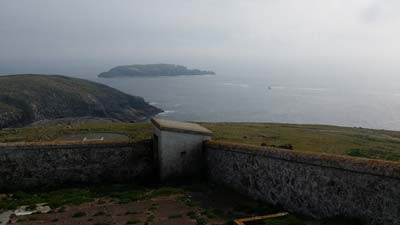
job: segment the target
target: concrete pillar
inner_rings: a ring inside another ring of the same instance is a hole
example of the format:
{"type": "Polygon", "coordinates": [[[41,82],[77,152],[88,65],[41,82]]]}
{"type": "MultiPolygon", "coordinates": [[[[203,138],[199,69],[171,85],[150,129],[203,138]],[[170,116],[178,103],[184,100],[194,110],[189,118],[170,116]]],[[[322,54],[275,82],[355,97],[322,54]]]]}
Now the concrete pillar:
{"type": "Polygon", "coordinates": [[[158,168],[161,181],[169,178],[191,176],[201,173],[203,168],[203,142],[211,139],[212,132],[209,130],[197,124],[158,119],[152,119],[153,131],[154,136],[153,137],[155,159],[158,164],[158,168]]]}

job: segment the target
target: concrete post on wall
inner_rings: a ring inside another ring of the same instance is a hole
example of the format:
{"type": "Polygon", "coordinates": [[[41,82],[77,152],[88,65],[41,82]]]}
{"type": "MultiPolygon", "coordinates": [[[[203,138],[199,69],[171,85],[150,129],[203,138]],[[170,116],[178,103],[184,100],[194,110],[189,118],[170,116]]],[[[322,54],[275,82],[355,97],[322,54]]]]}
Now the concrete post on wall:
{"type": "Polygon", "coordinates": [[[155,161],[157,164],[161,181],[169,178],[191,176],[199,174],[203,169],[204,160],[203,159],[203,142],[211,139],[212,132],[209,130],[197,124],[158,119],[152,119],[153,129],[153,149],[155,156],[155,161]]]}

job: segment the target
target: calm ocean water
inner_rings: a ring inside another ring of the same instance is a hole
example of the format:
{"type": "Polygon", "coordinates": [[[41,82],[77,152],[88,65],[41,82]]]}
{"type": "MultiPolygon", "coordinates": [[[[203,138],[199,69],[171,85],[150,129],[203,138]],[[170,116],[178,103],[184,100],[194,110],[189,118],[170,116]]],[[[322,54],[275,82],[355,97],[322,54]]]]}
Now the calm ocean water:
{"type": "Polygon", "coordinates": [[[248,77],[219,74],[215,76],[190,76],[168,77],[138,78],[119,78],[105,79],[97,78],[92,80],[106,84],[130,94],[144,97],[147,101],[165,111],[158,117],[170,119],[188,121],[237,122],[268,122],[314,124],[324,124],[383,129],[400,130],[400,90],[386,88],[373,88],[364,86],[323,81],[317,82],[303,82],[299,79],[289,82],[285,79],[262,77],[248,77]]]}

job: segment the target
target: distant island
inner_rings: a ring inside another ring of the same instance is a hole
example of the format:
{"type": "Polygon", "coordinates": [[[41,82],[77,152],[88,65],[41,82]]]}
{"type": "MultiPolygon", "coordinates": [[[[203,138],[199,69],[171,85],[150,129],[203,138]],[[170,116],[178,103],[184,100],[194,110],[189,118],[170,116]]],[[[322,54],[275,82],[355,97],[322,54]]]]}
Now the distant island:
{"type": "Polygon", "coordinates": [[[43,121],[65,120],[70,121],[81,121],[87,118],[94,121],[97,117],[103,120],[129,122],[142,121],[163,111],[162,110],[148,104],[143,98],[129,95],[105,85],[86,80],[58,75],[39,75],[26,74],[22,75],[14,75],[0,76],[0,128],[24,126],[43,121]]]}
{"type": "Polygon", "coordinates": [[[215,75],[215,72],[211,71],[202,70],[194,69],[189,69],[186,67],[181,65],[167,64],[149,64],[141,65],[137,64],[135,65],[130,65],[118,66],[113,68],[107,72],[104,72],[98,75],[98,77],[106,78],[119,77],[126,77],[149,76],[171,76],[192,75],[215,75]]]}

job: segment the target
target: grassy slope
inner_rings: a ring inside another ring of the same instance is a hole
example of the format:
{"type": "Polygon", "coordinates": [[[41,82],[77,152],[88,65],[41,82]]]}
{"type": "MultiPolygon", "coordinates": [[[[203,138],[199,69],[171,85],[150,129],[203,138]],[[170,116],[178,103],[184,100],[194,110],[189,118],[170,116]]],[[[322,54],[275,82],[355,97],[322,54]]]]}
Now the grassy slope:
{"type": "Polygon", "coordinates": [[[27,74],[23,75],[0,76],[0,127],[14,127],[20,125],[24,125],[38,120],[71,117],[78,117],[87,116],[117,119],[121,121],[137,121],[149,116],[157,114],[159,110],[145,102],[143,98],[135,96],[131,96],[105,85],[86,80],[56,75],[32,75],[27,74]]]}
{"type": "MultiPolygon", "coordinates": [[[[285,124],[263,123],[203,123],[201,124],[214,132],[213,140],[259,145],[263,143],[269,146],[273,145],[278,146],[287,144],[291,144],[294,150],[303,151],[321,152],[362,157],[400,161],[400,132],[392,131],[377,130],[319,125],[301,125],[285,124]]],[[[97,132],[109,132],[127,134],[135,141],[151,138],[150,123],[91,123],[90,124],[72,125],[70,126],[60,125],[37,128],[30,128],[10,129],[0,130],[0,142],[35,141],[49,141],[56,140],[66,134],[71,134],[97,132]]]]}

